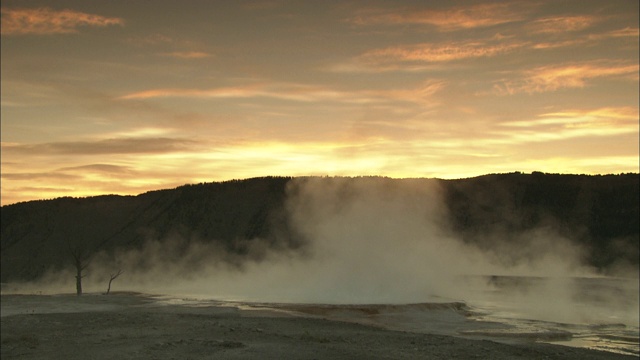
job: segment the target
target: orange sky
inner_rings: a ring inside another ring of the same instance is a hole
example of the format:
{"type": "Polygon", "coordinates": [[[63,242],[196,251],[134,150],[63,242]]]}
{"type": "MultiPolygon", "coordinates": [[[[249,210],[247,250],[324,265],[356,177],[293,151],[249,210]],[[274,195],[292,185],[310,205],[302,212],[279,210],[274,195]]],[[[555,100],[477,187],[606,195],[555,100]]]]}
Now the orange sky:
{"type": "Polygon", "coordinates": [[[55,1],[3,0],[1,26],[1,199],[3,205],[32,199],[105,194],[134,194],[183,184],[272,175],[367,175],[456,178],[511,171],[602,174],[639,171],[639,29],[638,0],[598,1],[268,1],[55,1]]]}

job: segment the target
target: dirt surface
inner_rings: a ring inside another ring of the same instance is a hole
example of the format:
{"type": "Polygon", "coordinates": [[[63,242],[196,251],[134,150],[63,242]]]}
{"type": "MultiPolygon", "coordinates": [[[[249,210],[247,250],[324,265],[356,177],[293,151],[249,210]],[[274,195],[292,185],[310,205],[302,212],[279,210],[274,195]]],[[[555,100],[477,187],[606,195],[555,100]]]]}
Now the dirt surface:
{"type": "Polygon", "coordinates": [[[193,307],[178,305],[160,304],[150,297],[134,294],[117,294],[108,296],[94,295],[79,297],[66,295],[54,296],[2,296],[1,341],[1,359],[265,359],[526,359],[630,359],[635,357],[584,349],[535,343],[503,344],[485,340],[472,340],[455,337],[386,330],[374,327],[319,318],[299,317],[277,312],[263,311],[247,311],[226,305],[193,307]]]}

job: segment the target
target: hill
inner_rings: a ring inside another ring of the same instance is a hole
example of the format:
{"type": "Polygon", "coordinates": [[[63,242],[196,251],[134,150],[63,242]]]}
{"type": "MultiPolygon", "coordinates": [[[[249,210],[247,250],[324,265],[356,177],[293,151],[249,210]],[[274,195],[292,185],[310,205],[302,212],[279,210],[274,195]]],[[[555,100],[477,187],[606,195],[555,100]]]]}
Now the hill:
{"type": "MultiPolygon", "coordinates": [[[[259,260],[265,249],[304,252],[307,242],[306,235],[292,225],[288,205],[292,183],[300,178],[267,177],[183,186],[173,189],[154,191],[135,196],[110,195],[84,198],[64,198],[26,202],[3,206],[1,210],[1,282],[39,279],[46,271],[71,267],[70,249],[81,249],[89,256],[100,253],[112,256],[123,251],[141,249],[151,238],[171,247],[172,255],[179,256],[195,243],[215,243],[220,254],[223,260],[240,267],[245,259],[259,260]],[[170,246],[166,239],[173,239],[170,246]]],[[[437,187],[442,204],[446,230],[463,241],[487,249],[494,247],[497,238],[517,246],[523,233],[548,229],[585,247],[585,262],[605,272],[616,264],[623,263],[638,266],[640,224],[639,174],[630,174],[598,176],[512,173],[495,174],[460,180],[368,178],[373,182],[399,187],[412,186],[437,187]]],[[[360,178],[345,178],[346,183],[355,182],[360,178]]],[[[429,201],[424,199],[417,195],[416,201],[429,201]]]]}

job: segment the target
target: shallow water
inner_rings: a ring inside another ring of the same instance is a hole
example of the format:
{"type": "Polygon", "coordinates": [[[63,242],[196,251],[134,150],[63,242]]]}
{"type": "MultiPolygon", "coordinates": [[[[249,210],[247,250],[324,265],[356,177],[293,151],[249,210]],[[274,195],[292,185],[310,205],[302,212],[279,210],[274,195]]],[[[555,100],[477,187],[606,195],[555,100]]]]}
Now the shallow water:
{"type": "Polygon", "coordinates": [[[468,302],[477,311],[471,319],[505,324],[506,329],[472,332],[465,332],[472,335],[488,335],[492,337],[540,341],[570,346],[583,347],[635,355],[640,355],[639,305],[639,283],[637,279],[597,277],[588,278],[497,277],[493,276],[484,278],[491,286],[470,296],[468,302]]]}
{"type": "Polygon", "coordinates": [[[241,300],[222,296],[214,300],[199,296],[189,297],[166,296],[157,298],[158,303],[189,306],[233,306],[245,311],[269,311],[304,316],[322,317],[333,320],[353,322],[397,330],[492,340],[506,343],[523,342],[541,342],[600,350],[640,356],[640,336],[638,312],[638,279],[602,278],[557,278],[497,276],[467,278],[468,291],[466,299],[430,298],[428,302],[411,304],[314,304],[266,303],[248,299],[241,300]]]}
{"type": "Polygon", "coordinates": [[[256,299],[242,299],[231,296],[191,295],[149,295],[123,294],[116,296],[102,296],[88,294],[84,296],[62,295],[3,296],[1,316],[56,312],[107,311],[137,306],[227,307],[256,315],[272,316],[285,315],[317,317],[333,320],[358,323],[396,330],[490,340],[507,343],[522,342],[541,342],[634,355],[640,355],[640,342],[638,294],[638,280],[613,278],[569,278],[557,279],[533,277],[468,277],[465,299],[431,297],[420,303],[406,304],[308,304],[261,302],[256,299]]]}

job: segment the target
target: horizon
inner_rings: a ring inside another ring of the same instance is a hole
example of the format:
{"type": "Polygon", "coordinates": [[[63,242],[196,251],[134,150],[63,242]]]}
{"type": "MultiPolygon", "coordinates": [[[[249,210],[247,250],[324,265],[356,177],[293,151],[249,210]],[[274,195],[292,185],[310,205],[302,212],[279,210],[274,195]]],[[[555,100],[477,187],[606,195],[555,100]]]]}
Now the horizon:
{"type": "Polygon", "coordinates": [[[535,174],[558,176],[576,176],[599,177],[611,176],[640,175],[640,173],[629,172],[623,173],[591,174],[563,173],[552,173],[537,171],[528,172],[516,171],[511,172],[493,173],[487,173],[473,176],[458,178],[426,177],[406,177],[402,178],[379,175],[301,175],[297,176],[281,175],[268,175],[243,178],[239,178],[193,183],[185,183],[170,187],[163,187],[147,190],[139,193],[131,194],[108,193],[92,195],[86,195],[70,196],[70,195],[48,198],[29,199],[20,201],[13,203],[2,203],[1,207],[31,202],[56,200],[69,198],[74,199],[85,199],[104,196],[134,197],[157,191],[174,190],[181,187],[214,184],[221,184],[229,182],[254,180],[255,179],[282,178],[288,178],[292,179],[301,178],[343,178],[347,179],[370,178],[378,178],[394,180],[434,180],[451,181],[472,179],[482,177],[496,175],[537,175],[535,174]]]}
{"type": "Polygon", "coordinates": [[[517,171],[593,175],[640,173],[640,112],[639,5],[637,1],[566,1],[561,6],[550,0],[536,2],[464,1],[288,1],[154,1],[153,6],[123,1],[89,2],[78,0],[6,0],[1,4],[1,205],[64,197],[87,197],[112,194],[133,195],[190,184],[274,176],[322,176],[459,179],[517,171]]]}

